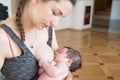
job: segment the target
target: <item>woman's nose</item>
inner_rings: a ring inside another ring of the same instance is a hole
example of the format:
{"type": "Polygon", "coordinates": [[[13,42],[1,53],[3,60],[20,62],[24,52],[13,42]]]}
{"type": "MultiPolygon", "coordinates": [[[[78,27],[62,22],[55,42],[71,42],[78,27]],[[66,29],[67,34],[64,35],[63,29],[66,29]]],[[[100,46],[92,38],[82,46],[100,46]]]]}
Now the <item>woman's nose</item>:
{"type": "Polygon", "coordinates": [[[51,21],[51,26],[56,27],[54,26],[58,26],[57,25],[55,21],[51,21]]]}
{"type": "Polygon", "coordinates": [[[61,18],[57,17],[55,19],[51,21],[51,25],[55,27],[56,26],[57,26],[60,19],[61,18]]]}

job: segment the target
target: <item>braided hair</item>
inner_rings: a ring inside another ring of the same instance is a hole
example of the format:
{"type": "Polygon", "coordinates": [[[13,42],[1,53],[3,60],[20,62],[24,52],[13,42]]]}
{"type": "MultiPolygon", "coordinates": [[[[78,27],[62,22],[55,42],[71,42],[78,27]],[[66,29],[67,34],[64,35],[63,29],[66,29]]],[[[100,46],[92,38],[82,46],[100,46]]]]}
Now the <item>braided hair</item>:
{"type": "MultiPolygon", "coordinates": [[[[20,2],[19,2],[16,14],[16,24],[18,27],[20,34],[21,39],[24,43],[25,39],[25,32],[23,28],[23,25],[21,19],[24,9],[25,5],[31,0],[20,0],[20,2]]],[[[76,2],[76,1],[77,0],[69,0],[74,6],[76,2]]],[[[51,1],[49,0],[43,0],[44,2],[47,1],[51,1]]],[[[60,0],[55,0],[58,1],[60,0]]]]}
{"type": "Polygon", "coordinates": [[[24,43],[25,39],[25,34],[21,20],[22,15],[24,10],[24,8],[26,4],[29,0],[20,0],[20,2],[19,2],[16,14],[16,24],[18,27],[20,34],[21,39],[24,43]]]}

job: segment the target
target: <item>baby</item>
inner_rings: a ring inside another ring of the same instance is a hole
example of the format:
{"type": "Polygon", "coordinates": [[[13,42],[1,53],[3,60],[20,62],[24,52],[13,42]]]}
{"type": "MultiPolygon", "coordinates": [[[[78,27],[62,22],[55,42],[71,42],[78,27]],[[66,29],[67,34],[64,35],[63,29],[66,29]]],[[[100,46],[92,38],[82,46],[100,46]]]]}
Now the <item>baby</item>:
{"type": "Polygon", "coordinates": [[[77,70],[75,69],[81,68],[81,57],[79,52],[69,47],[66,47],[59,49],[56,51],[55,52],[55,57],[53,62],[49,63],[47,61],[41,60],[39,61],[40,71],[39,69],[40,78],[39,76],[38,80],[64,80],[67,75],[68,75],[69,71],[73,72],[77,70]]]}

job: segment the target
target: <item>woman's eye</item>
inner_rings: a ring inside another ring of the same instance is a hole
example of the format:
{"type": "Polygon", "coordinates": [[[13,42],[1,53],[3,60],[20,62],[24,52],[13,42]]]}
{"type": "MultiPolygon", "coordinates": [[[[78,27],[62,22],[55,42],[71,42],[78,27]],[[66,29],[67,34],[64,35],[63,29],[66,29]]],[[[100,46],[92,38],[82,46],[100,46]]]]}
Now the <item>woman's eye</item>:
{"type": "Polygon", "coordinates": [[[60,12],[58,11],[53,10],[53,15],[60,16],[60,12]]]}
{"type": "Polygon", "coordinates": [[[56,15],[55,11],[52,11],[54,16],[55,15],[56,15]]]}

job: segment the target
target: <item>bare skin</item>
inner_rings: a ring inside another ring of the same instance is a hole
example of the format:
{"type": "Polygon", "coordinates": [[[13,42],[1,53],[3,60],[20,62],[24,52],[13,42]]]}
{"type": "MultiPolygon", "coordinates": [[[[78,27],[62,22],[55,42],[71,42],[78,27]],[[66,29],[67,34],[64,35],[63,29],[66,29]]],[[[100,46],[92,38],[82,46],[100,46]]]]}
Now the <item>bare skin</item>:
{"type": "Polygon", "coordinates": [[[55,51],[55,58],[53,62],[49,63],[43,60],[40,60],[39,63],[40,68],[41,66],[39,73],[40,71],[40,78],[39,76],[38,80],[64,80],[64,78],[68,75],[69,71],[69,66],[71,66],[72,60],[73,59],[67,58],[67,53],[68,49],[66,48],[62,48],[55,51]]]}
{"type": "MultiPolygon", "coordinates": [[[[40,0],[31,0],[27,6],[26,6],[22,17],[22,21],[25,33],[26,39],[24,43],[25,43],[32,52],[36,59],[38,60],[44,58],[44,60],[48,61],[48,62],[53,60],[53,58],[54,54],[52,50],[53,49],[54,50],[58,49],[58,45],[56,39],[55,32],[53,29],[53,39],[52,49],[51,49],[47,44],[48,38],[48,33],[47,28],[50,26],[56,26],[58,23],[59,19],[66,15],[67,14],[71,11],[73,6],[72,5],[69,1],[64,1],[64,0],[59,3],[55,1],[50,1],[47,3],[46,4],[44,3],[40,0]],[[31,49],[29,46],[30,42],[31,39],[32,43],[35,39],[34,48],[35,49],[31,49]],[[35,38],[35,33],[37,34],[36,37],[36,41],[35,38]],[[62,11],[62,15],[61,13],[62,11]],[[39,13],[41,14],[38,14],[39,13]],[[44,57],[45,56],[47,57],[44,57]]],[[[0,45],[3,45],[1,46],[0,47],[0,69],[1,69],[4,63],[4,60],[7,58],[13,58],[8,41],[8,39],[6,33],[0,27],[0,45]]],[[[20,34],[18,30],[17,26],[15,22],[16,17],[14,16],[11,17],[1,23],[8,25],[15,33],[16,33],[19,38],[20,36],[20,34]]],[[[21,56],[21,50],[17,44],[10,38],[11,43],[14,53],[15,56],[13,57],[21,56]]]]}

